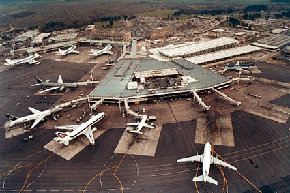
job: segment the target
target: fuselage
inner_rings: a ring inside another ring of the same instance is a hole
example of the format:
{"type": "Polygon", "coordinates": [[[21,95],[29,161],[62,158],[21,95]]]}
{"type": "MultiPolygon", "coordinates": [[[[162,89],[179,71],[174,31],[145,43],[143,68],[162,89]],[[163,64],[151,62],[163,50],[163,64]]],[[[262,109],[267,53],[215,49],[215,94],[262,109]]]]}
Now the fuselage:
{"type": "Polygon", "coordinates": [[[138,132],[139,131],[145,126],[145,123],[147,119],[147,115],[143,115],[141,120],[137,128],[138,132]]]}
{"type": "Polygon", "coordinates": [[[104,113],[100,113],[97,115],[95,115],[90,118],[87,122],[83,123],[76,129],[69,133],[68,136],[71,139],[73,139],[79,136],[80,135],[85,133],[88,128],[94,124],[99,121],[104,117],[104,113]]]}
{"type": "Polygon", "coordinates": [[[16,120],[12,121],[9,123],[9,127],[12,127],[13,125],[26,122],[37,119],[37,118],[50,115],[51,113],[51,111],[50,110],[46,110],[44,111],[30,115],[23,117],[17,118],[16,120]]]}
{"type": "MultiPolygon", "coordinates": [[[[28,56],[27,58],[22,59],[10,60],[10,63],[13,65],[17,65],[25,63],[31,63],[36,62],[33,60],[39,56],[37,55],[30,55],[32,56],[28,56]]],[[[8,62],[8,59],[7,60],[8,62]]]]}
{"type": "Polygon", "coordinates": [[[211,160],[211,145],[207,142],[205,145],[204,149],[203,166],[203,171],[204,181],[206,181],[207,177],[208,177],[210,168],[211,160]]]}

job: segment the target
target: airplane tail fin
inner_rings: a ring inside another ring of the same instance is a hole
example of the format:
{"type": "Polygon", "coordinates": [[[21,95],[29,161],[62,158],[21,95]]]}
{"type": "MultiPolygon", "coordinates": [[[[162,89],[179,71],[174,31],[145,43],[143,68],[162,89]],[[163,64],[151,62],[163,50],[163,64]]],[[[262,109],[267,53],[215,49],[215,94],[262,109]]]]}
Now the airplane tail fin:
{"type": "Polygon", "coordinates": [[[57,132],[55,133],[57,137],[54,138],[55,141],[61,144],[63,144],[67,146],[68,144],[69,146],[69,138],[65,132],[57,132]]]}
{"type": "Polygon", "coordinates": [[[10,114],[6,114],[6,117],[10,119],[9,120],[13,121],[17,119],[19,117],[14,116],[10,114]]]}
{"type": "Polygon", "coordinates": [[[36,58],[41,57],[38,53],[35,53],[34,56],[36,58]]]}
{"type": "MultiPolygon", "coordinates": [[[[209,176],[207,176],[206,181],[207,182],[212,183],[216,185],[218,185],[218,182],[209,176]]],[[[197,177],[194,177],[192,181],[204,181],[204,177],[205,176],[201,175],[197,177]]]]}
{"type": "Polygon", "coordinates": [[[43,82],[39,77],[35,76],[34,75],[35,80],[39,83],[43,83],[43,82]]]}
{"type": "Polygon", "coordinates": [[[6,65],[13,65],[13,64],[12,60],[8,59],[5,59],[6,63],[3,64],[6,65]]]}
{"type": "Polygon", "coordinates": [[[218,182],[209,176],[208,176],[206,180],[207,182],[212,183],[216,185],[218,185],[218,182]]]}
{"type": "Polygon", "coordinates": [[[197,177],[195,177],[191,180],[193,181],[204,181],[204,177],[205,176],[201,175],[197,177]]]}
{"type": "Polygon", "coordinates": [[[63,80],[61,75],[60,74],[57,82],[59,83],[63,83],[63,80]]]}
{"type": "Polygon", "coordinates": [[[129,131],[130,133],[141,134],[141,135],[144,134],[140,131],[136,130],[131,130],[129,131]]]}

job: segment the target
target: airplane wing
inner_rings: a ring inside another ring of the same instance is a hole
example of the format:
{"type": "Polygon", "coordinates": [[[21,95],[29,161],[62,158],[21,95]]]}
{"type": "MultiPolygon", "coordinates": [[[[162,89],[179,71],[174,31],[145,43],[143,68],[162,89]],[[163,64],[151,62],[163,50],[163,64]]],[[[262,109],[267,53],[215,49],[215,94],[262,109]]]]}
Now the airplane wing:
{"type": "Polygon", "coordinates": [[[70,131],[74,130],[80,126],[78,125],[68,125],[64,126],[57,126],[54,128],[66,130],[72,130],[70,131]]]}
{"type": "Polygon", "coordinates": [[[39,92],[40,93],[49,92],[50,91],[59,89],[59,87],[53,87],[46,89],[39,92]]]}
{"type": "Polygon", "coordinates": [[[86,136],[89,140],[92,145],[96,144],[95,143],[93,136],[93,134],[90,126],[86,131],[85,134],[86,136]]]}
{"type": "Polygon", "coordinates": [[[29,110],[34,114],[42,112],[31,107],[27,107],[29,108],[29,110]]]}
{"type": "Polygon", "coordinates": [[[237,168],[233,166],[232,166],[229,164],[219,159],[214,157],[211,155],[212,159],[212,163],[224,166],[225,167],[227,167],[234,170],[237,170],[237,168]]]}
{"type": "Polygon", "coordinates": [[[45,116],[42,116],[42,117],[35,119],[35,120],[32,126],[31,125],[31,129],[35,127],[38,123],[42,121],[45,116]]]}
{"type": "Polygon", "coordinates": [[[203,161],[203,155],[197,155],[193,156],[190,156],[192,157],[178,159],[177,162],[192,162],[196,161],[201,162],[203,161]]]}
{"type": "Polygon", "coordinates": [[[130,126],[138,126],[140,124],[138,123],[128,123],[125,125],[130,126]]]}
{"type": "Polygon", "coordinates": [[[146,123],[145,122],[144,126],[151,129],[155,129],[155,127],[146,123]]]}

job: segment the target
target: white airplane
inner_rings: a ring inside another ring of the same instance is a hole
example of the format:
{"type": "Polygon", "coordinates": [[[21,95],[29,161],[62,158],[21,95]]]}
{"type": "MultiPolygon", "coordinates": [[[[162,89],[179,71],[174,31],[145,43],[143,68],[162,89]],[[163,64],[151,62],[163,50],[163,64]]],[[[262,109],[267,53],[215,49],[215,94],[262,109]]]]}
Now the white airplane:
{"type": "Polygon", "coordinates": [[[16,60],[5,59],[6,63],[3,64],[5,65],[17,65],[26,63],[33,64],[38,64],[41,62],[34,60],[39,57],[40,57],[40,55],[36,53],[33,55],[31,55],[26,58],[22,59],[14,59],[16,60]]]}
{"type": "Polygon", "coordinates": [[[30,127],[33,128],[39,123],[47,116],[51,115],[51,114],[62,110],[62,108],[58,107],[54,107],[54,108],[43,111],[40,111],[30,107],[29,108],[28,106],[29,110],[34,114],[22,117],[19,118],[8,114],[9,115],[5,115],[11,120],[9,121],[7,121],[4,126],[6,127],[4,128],[9,128],[15,125],[16,124],[24,123],[35,120],[34,121],[33,125],[30,127]]]}
{"type": "Polygon", "coordinates": [[[93,136],[93,132],[97,131],[96,130],[96,128],[92,128],[92,124],[93,125],[99,121],[104,117],[104,112],[91,116],[89,120],[87,122],[83,123],[80,125],[74,125],[60,126],[56,126],[57,129],[60,129],[71,130],[67,132],[56,132],[57,137],[54,138],[55,141],[62,144],[67,145],[69,145],[69,141],[70,141],[74,139],[80,135],[84,134],[89,140],[92,145],[96,144],[95,143],[93,136]]]}
{"type": "Polygon", "coordinates": [[[57,53],[57,55],[61,55],[64,56],[68,54],[79,54],[80,52],[76,50],[75,51],[76,47],[77,46],[73,45],[71,47],[65,50],[63,50],[59,49],[57,53]]]}
{"type": "Polygon", "coordinates": [[[97,51],[93,49],[90,50],[91,54],[88,54],[96,57],[104,54],[113,54],[113,52],[109,50],[113,49],[112,48],[111,44],[108,44],[106,47],[101,50],[97,51]]]}
{"type": "Polygon", "coordinates": [[[143,127],[148,127],[146,128],[154,129],[155,127],[150,125],[146,123],[147,117],[147,115],[142,115],[142,118],[140,122],[134,123],[128,123],[125,125],[130,126],[136,126],[136,130],[131,130],[129,131],[130,133],[143,134],[141,131],[143,127]]]}
{"type": "Polygon", "coordinates": [[[68,83],[64,83],[61,75],[60,74],[57,82],[49,82],[49,80],[43,81],[39,78],[40,77],[34,76],[34,77],[38,83],[30,86],[39,86],[52,87],[47,89],[46,89],[39,92],[39,93],[43,93],[54,90],[58,90],[59,89],[61,91],[67,87],[71,88],[75,88],[79,86],[85,86],[95,84],[97,84],[101,81],[89,81],[89,80],[85,82],[78,82],[68,83]]]}
{"type": "Polygon", "coordinates": [[[219,159],[212,156],[211,153],[211,146],[209,142],[205,143],[204,152],[202,155],[198,155],[186,158],[183,158],[176,161],[179,162],[195,162],[193,161],[203,162],[203,175],[197,176],[199,177],[194,177],[192,181],[201,181],[213,183],[213,184],[218,185],[218,182],[209,176],[210,164],[216,164],[224,166],[234,170],[237,170],[237,168],[219,159]]]}

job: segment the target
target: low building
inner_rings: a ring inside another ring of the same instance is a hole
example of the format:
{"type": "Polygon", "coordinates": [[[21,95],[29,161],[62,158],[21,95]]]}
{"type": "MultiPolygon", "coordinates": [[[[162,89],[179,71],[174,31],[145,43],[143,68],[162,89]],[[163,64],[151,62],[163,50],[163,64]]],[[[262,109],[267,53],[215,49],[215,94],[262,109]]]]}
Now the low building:
{"type": "Polygon", "coordinates": [[[39,33],[39,30],[31,30],[29,31],[28,31],[24,33],[17,36],[11,40],[11,41],[15,43],[20,42],[24,42],[28,40],[30,40],[39,33]]]}
{"type": "Polygon", "coordinates": [[[98,32],[93,32],[91,35],[91,39],[98,40],[107,40],[123,42],[130,42],[132,38],[131,36],[131,32],[129,31],[124,31],[120,32],[114,31],[96,31],[98,32]]]}
{"type": "Polygon", "coordinates": [[[96,31],[95,25],[88,25],[86,29],[85,28],[85,33],[88,34],[89,34],[96,31]]]}
{"type": "Polygon", "coordinates": [[[153,40],[157,39],[164,38],[171,36],[173,33],[173,32],[172,28],[157,28],[153,30],[152,29],[150,36],[151,39],[153,40]]]}
{"type": "Polygon", "coordinates": [[[44,39],[49,37],[51,33],[41,33],[35,37],[32,41],[31,44],[34,45],[41,45],[43,41],[43,39],[44,39]]]}
{"type": "Polygon", "coordinates": [[[154,59],[146,58],[126,58],[117,62],[113,68],[89,95],[89,101],[94,102],[99,100],[103,100],[106,102],[118,102],[126,100],[129,102],[142,101],[157,98],[157,99],[169,97],[175,95],[187,95],[194,91],[201,93],[206,93],[212,90],[213,88],[218,89],[228,87],[231,82],[228,78],[212,72],[199,66],[185,60],[181,59],[163,62],[154,59]]]}

